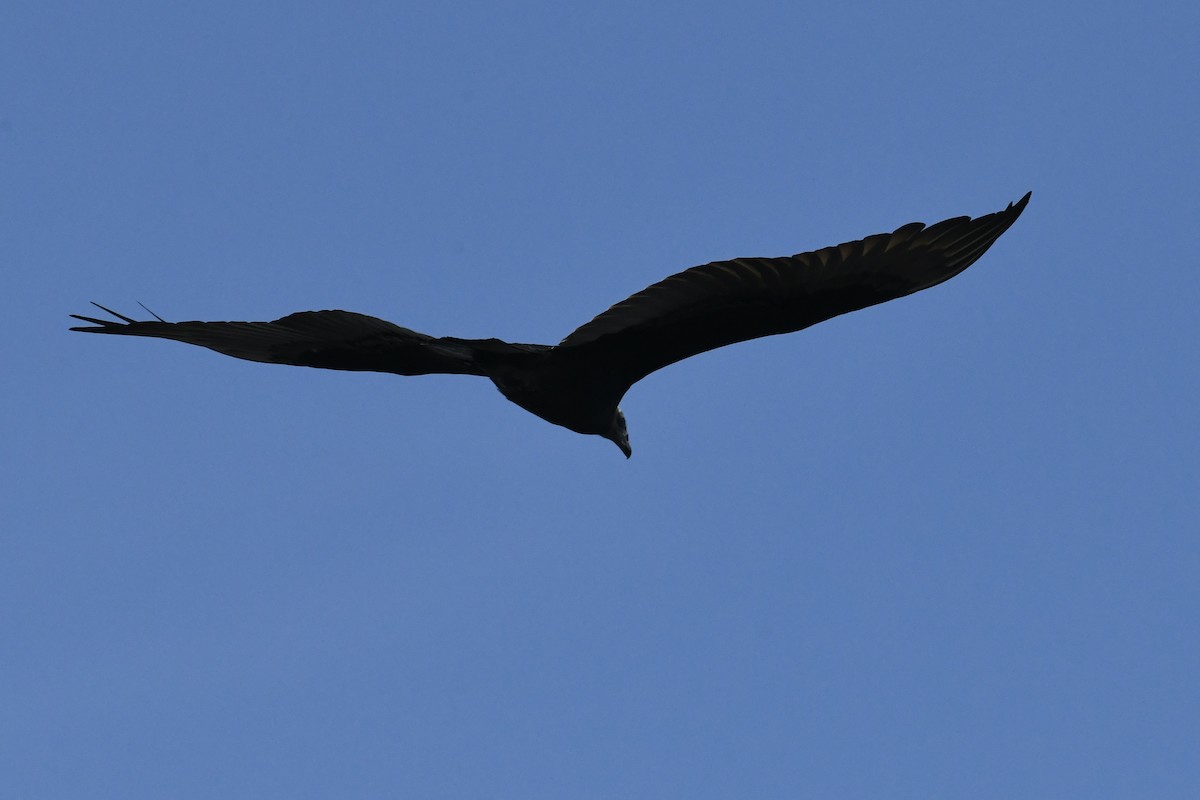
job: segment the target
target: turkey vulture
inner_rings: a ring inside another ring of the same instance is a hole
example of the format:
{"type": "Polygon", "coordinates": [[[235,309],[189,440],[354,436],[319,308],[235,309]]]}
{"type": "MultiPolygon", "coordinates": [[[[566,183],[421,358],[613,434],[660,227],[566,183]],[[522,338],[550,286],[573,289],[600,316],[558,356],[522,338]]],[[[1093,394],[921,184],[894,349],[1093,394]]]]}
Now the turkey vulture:
{"type": "Polygon", "coordinates": [[[754,338],[797,331],[829,318],[923,290],[953,277],[974,263],[1018,219],[1032,193],[1004,210],[977,218],[957,217],[929,226],[913,222],[894,231],[815,251],[777,258],[744,258],[710,263],[675,274],[620,302],[569,334],[557,346],[509,343],[496,339],[435,338],[370,316],[339,310],[298,312],[271,322],[189,322],[139,321],[94,304],[120,321],[70,315],[91,325],[71,328],[77,331],[174,339],[246,360],[322,368],[414,375],[440,373],[480,375],[489,378],[506,398],[543,419],[580,433],[599,435],[615,443],[628,458],[631,454],[626,424],[618,403],[633,384],[657,369],[705,351],[754,338]]]}

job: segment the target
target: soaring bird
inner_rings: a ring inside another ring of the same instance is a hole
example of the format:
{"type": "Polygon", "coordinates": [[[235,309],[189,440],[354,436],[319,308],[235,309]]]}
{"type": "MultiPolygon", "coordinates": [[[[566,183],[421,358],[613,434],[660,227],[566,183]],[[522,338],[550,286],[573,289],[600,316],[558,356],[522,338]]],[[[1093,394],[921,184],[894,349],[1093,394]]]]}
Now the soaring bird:
{"type": "Polygon", "coordinates": [[[800,330],[836,316],[907,295],[944,282],[969,267],[1013,224],[1029,202],[1029,193],[1006,209],[977,218],[957,217],[928,226],[918,222],[859,240],[796,255],[770,258],[743,258],[709,263],[674,274],[618,303],[567,335],[557,346],[511,343],[496,339],[435,338],[371,316],[339,310],[297,312],[271,322],[188,322],[138,321],[93,303],[116,320],[70,315],[91,325],[70,328],[76,331],[173,339],[251,361],[343,370],[387,372],[401,375],[464,374],[488,377],[507,399],[545,420],[583,434],[595,434],[614,442],[628,458],[632,453],[620,401],[632,385],[654,371],[691,356],[737,342],[800,330]]]}

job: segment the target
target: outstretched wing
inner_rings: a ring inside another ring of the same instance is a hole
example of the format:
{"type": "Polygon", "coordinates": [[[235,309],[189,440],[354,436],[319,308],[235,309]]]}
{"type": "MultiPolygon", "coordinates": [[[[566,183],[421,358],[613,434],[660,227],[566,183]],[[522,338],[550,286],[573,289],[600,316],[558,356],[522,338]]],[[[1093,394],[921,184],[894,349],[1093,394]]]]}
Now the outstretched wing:
{"type": "Polygon", "coordinates": [[[232,357],[259,362],[344,370],[386,372],[404,375],[439,373],[484,374],[475,362],[476,345],[503,345],[494,339],[480,341],[431,337],[367,315],[335,310],[295,313],[270,322],[138,321],[92,303],[121,321],[106,320],[77,315],[70,316],[93,325],[70,328],[76,331],[161,338],[202,346],[232,357]]]}
{"type": "Polygon", "coordinates": [[[1028,203],[1028,194],[1002,211],[973,219],[961,216],[929,226],[914,222],[893,232],[793,256],[774,258],[745,258],[706,264],[675,274],[613,306],[567,336],[561,343],[561,355],[594,362],[619,396],[646,374],[693,355],[744,340],[800,330],[838,315],[901,297],[943,282],[969,267],[1012,225],[1028,203]]]}

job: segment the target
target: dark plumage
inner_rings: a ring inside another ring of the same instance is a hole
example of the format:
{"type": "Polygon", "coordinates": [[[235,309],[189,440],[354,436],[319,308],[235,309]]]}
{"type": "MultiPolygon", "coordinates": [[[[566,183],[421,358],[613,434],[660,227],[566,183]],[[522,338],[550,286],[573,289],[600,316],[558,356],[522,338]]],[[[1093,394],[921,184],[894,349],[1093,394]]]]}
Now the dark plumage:
{"type": "Polygon", "coordinates": [[[544,419],[580,433],[599,435],[614,442],[628,457],[631,453],[624,417],[617,404],[632,385],[655,370],[704,351],[753,338],[796,331],[838,315],[920,291],[947,280],[972,265],[1021,214],[1031,194],[1001,211],[978,218],[958,217],[928,227],[915,222],[890,233],[787,257],[735,259],[702,265],[671,276],[614,305],[567,336],[558,346],[507,343],[498,339],[434,338],[367,315],[343,311],[298,312],[271,322],[193,322],[137,321],[95,304],[121,322],[70,315],[93,325],[71,328],[78,331],[172,339],[252,361],[346,370],[389,372],[402,375],[445,373],[487,376],[509,400],[544,419]]]}

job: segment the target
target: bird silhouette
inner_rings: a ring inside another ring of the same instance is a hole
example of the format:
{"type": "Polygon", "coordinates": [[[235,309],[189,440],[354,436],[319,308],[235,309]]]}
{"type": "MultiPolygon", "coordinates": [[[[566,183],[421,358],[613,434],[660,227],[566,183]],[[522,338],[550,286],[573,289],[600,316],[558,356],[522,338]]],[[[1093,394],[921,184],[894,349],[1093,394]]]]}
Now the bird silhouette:
{"type": "Polygon", "coordinates": [[[894,231],[791,256],[717,261],[674,274],[616,304],[569,334],[557,346],[429,336],[368,315],[338,310],[296,312],[271,322],[227,322],[136,320],[94,303],[115,320],[70,315],[91,325],[72,327],[75,331],[172,339],[251,361],[342,370],[386,372],[402,375],[464,374],[488,377],[506,398],[543,419],[582,434],[595,434],[614,442],[628,458],[631,454],[626,422],[618,404],[632,385],[652,372],[699,353],[754,338],[797,331],[833,317],[917,292],[945,281],[969,267],[1015,222],[1030,200],[1031,192],[1004,210],[976,218],[956,217],[928,226],[913,222],[894,231]]]}

